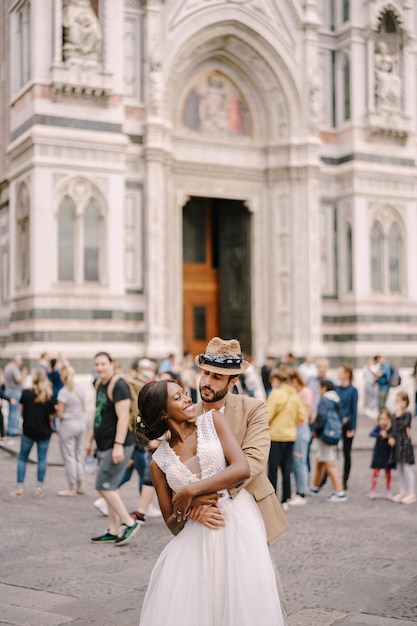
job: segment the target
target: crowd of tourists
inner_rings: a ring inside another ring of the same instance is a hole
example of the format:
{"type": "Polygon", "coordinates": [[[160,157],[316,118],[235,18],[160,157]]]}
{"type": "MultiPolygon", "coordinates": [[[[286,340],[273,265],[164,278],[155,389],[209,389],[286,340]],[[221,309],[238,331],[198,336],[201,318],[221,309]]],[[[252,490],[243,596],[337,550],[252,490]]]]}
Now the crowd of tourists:
{"type": "MultiPolygon", "coordinates": [[[[142,610],[141,625],[166,621],[164,597],[167,587],[164,572],[178,571],[176,592],[180,593],[189,568],[205,567],[211,581],[216,575],[223,581],[230,566],[240,572],[240,591],[245,588],[245,603],[238,608],[233,585],[226,584],[226,597],[208,584],[194,586],[195,604],[184,606],[181,624],[193,624],[202,601],[222,614],[233,609],[232,623],[245,623],[245,616],[265,616],[265,624],[285,625],[285,605],[278,575],[271,562],[266,543],[278,536],[288,527],[283,511],[306,504],[309,496],[318,496],[329,480],[332,490],[326,499],[331,503],[347,502],[352,461],[352,445],[358,426],[358,393],[351,364],[343,363],[331,371],[327,360],[308,357],[298,364],[292,353],[278,359],[270,356],[258,371],[251,356],[242,355],[238,341],[215,338],[209,342],[206,352],[196,357],[186,352],[179,367],[172,353],[160,362],[147,358],[136,359],[126,371],[105,350],[95,354],[91,384],[95,394],[95,411],[91,421],[86,414],[86,391],[68,360],[44,353],[30,375],[17,354],[0,373],[0,398],[8,403],[7,427],[0,411],[0,445],[14,445],[15,437],[20,436],[16,488],[11,493],[12,498],[24,498],[27,464],[32,447],[36,445],[38,458],[35,497],[42,498],[50,439],[56,431],[68,486],[57,491],[57,497],[84,497],[84,474],[91,458],[99,497],[93,504],[108,520],[106,531],[89,539],[94,544],[126,545],[150,516],[162,515],[170,531],[176,536],[161,554],[152,575],[142,610]],[[252,577],[246,577],[241,554],[252,544],[251,563],[262,575],[262,593],[251,595],[252,577]],[[135,511],[128,512],[119,489],[137,472],[138,476],[138,502],[135,511]],[[226,559],[206,560],[207,546],[213,544],[211,531],[223,529],[217,546],[226,559]],[[245,515],[249,536],[241,534],[242,548],[228,539],[230,532],[235,537],[241,515],[245,515]],[[343,457],[339,472],[339,450],[343,457]]],[[[364,418],[368,420],[374,444],[370,461],[370,499],[378,498],[377,483],[381,469],[385,474],[384,498],[403,505],[416,503],[410,398],[402,388],[399,373],[381,356],[375,356],[364,366],[364,418]],[[388,393],[394,388],[395,400],[394,411],[387,408],[388,393]],[[392,471],[397,470],[398,493],[392,493],[392,471]]]]}

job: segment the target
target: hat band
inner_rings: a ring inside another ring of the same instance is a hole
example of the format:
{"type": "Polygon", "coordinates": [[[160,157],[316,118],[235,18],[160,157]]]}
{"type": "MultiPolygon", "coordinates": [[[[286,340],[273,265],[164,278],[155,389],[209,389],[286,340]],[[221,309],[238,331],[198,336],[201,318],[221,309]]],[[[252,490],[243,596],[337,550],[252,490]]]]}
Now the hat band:
{"type": "Polygon", "coordinates": [[[209,365],[232,369],[240,368],[241,364],[244,360],[242,354],[235,355],[219,354],[213,354],[203,353],[198,356],[198,360],[200,365],[209,365]]]}

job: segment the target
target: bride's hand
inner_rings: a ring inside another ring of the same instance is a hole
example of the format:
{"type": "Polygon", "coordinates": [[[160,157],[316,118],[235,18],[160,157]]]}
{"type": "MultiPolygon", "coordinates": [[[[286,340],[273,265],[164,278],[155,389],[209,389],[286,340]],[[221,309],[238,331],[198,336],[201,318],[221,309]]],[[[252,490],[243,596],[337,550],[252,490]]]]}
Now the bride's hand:
{"type": "Polygon", "coordinates": [[[204,505],[199,506],[193,506],[189,514],[189,518],[206,526],[209,528],[217,530],[225,525],[223,516],[221,512],[220,508],[214,505],[210,506],[204,505]]]}
{"type": "Polygon", "coordinates": [[[185,521],[188,515],[191,505],[193,496],[191,491],[188,486],[183,488],[178,492],[177,492],[172,499],[173,513],[177,521],[178,522],[185,521]]]}

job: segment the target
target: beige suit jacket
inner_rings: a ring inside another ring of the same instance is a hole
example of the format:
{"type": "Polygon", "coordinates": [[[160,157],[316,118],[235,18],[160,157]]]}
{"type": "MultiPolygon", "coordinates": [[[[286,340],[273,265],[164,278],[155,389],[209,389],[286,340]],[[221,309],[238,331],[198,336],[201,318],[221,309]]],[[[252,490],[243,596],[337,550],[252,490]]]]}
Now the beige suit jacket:
{"type": "MultiPolygon", "coordinates": [[[[233,499],[243,487],[253,496],[259,508],[264,521],[268,541],[272,541],[285,531],[288,526],[286,518],[272,485],[268,479],[265,470],[268,459],[270,446],[270,432],[268,424],[267,408],[264,401],[248,397],[244,395],[228,393],[227,396],[224,414],[249,463],[250,469],[250,477],[240,486],[229,489],[230,494],[233,499]]],[[[196,413],[200,416],[204,411],[203,404],[201,400],[196,405],[196,413]]]]}

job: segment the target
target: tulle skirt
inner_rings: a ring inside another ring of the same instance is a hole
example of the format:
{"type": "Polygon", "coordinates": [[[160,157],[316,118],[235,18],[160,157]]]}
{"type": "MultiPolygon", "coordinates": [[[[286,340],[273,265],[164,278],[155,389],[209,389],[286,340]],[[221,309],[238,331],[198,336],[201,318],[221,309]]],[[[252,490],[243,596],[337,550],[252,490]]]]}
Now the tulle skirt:
{"type": "Polygon", "coordinates": [[[277,590],[274,569],[267,543],[264,525],[256,503],[243,488],[235,499],[228,498],[219,503],[225,520],[225,526],[219,530],[212,530],[189,519],[183,529],[163,550],[152,572],[141,614],[140,626],[254,626],[258,624],[264,626],[283,626],[284,622],[277,590]]]}

